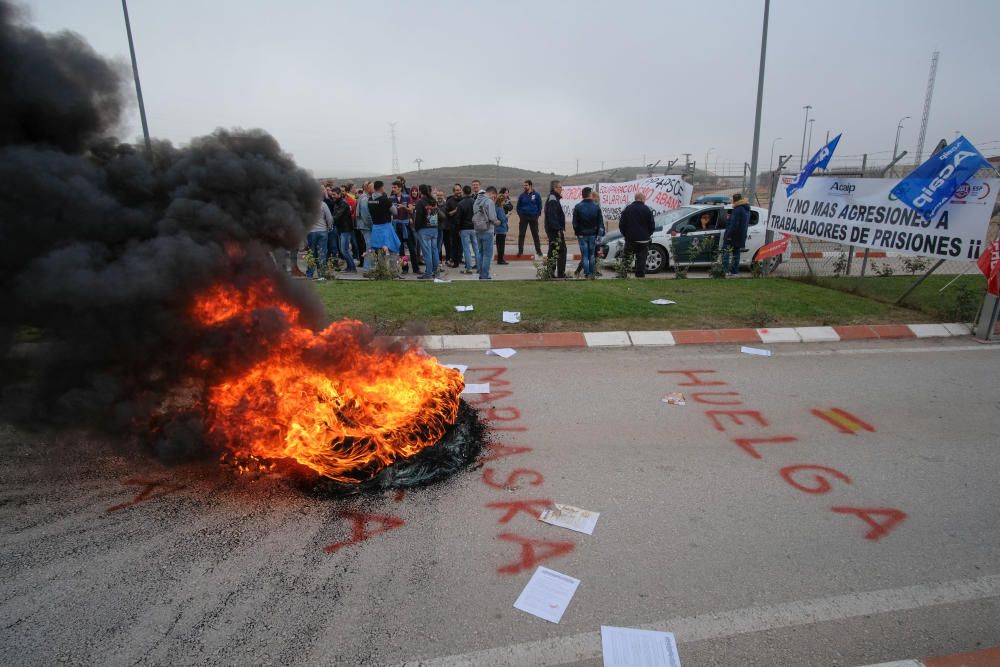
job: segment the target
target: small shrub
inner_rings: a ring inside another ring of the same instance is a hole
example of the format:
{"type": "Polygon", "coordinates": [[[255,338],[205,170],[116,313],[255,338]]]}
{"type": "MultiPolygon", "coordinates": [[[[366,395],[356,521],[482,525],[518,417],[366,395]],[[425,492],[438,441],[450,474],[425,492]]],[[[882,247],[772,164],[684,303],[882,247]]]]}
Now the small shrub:
{"type": "Polygon", "coordinates": [[[930,261],[927,257],[918,256],[916,257],[905,257],[902,261],[903,268],[912,275],[914,275],[918,272],[924,272],[930,267],[930,261]]]}
{"type": "Polygon", "coordinates": [[[872,262],[871,267],[874,274],[879,277],[890,277],[894,274],[894,270],[890,263],[886,262],[880,265],[876,262],[872,262]]]}
{"type": "Polygon", "coordinates": [[[404,324],[403,319],[385,317],[376,314],[369,324],[370,329],[377,335],[384,335],[388,336],[395,335],[400,331],[404,324]]]}
{"type": "Polygon", "coordinates": [[[847,253],[841,252],[832,264],[833,273],[835,277],[839,277],[846,272],[848,261],[847,253]]]}
{"type": "Polygon", "coordinates": [[[624,251],[617,257],[613,268],[617,278],[628,279],[630,273],[634,273],[635,261],[635,256],[633,253],[624,251]]]}
{"type": "Polygon", "coordinates": [[[399,259],[396,255],[389,253],[387,249],[382,249],[370,250],[372,257],[371,268],[365,273],[365,277],[372,280],[393,280],[401,277],[401,267],[399,259]]]}
{"type": "Polygon", "coordinates": [[[966,285],[961,285],[957,289],[951,310],[951,314],[956,322],[972,323],[977,315],[981,298],[981,293],[966,285]]]}
{"type": "Polygon", "coordinates": [[[772,313],[763,306],[759,300],[755,300],[748,316],[749,323],[756,328],[762,328],[767,326],[774,322],[776,318],[772,313]]]}
{"type": "Polygon", "coordinates": [[[536,270],[536,278],[540,280],[551,280],[555,278],[558,261],[558,253],[550,253],[552,254],[543,255],[541,259],[535,259],[533,263],[536,270]]]}
{"type": "Polygon", "coordinates": [[[523,320],[520,323],[522,329],[529,332],[538,333],[545,331],[547,329],[548,321],[544,318],[535,318],[531,319],[523,320]]]}
{"type": "Polygon", "coordinates": [[[751,274],[752,278],[764,278],[764,267],[762,262],[753,262],[751,265],[751,274]]]}

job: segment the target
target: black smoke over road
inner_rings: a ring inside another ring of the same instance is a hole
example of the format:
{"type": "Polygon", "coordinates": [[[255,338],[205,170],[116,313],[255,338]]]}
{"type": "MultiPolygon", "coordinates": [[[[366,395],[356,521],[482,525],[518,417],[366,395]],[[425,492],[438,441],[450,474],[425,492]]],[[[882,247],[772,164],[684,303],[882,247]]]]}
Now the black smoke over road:
{"type": "MultiPolygon", "coordinates": [[[[67,32],[48,36],[23,24],[15,6],[0,0],[0,368],[5,416],[34,424],[98,426],[120,432],[147,420],[177,386],[188,380],[191,350],[214,346],[218,355],[253,355],[252,335],[236,332],[208,341],[190,324],[189,311],[194,295],[214,283],[237,284],[267,276],[304,312],[305,325],[317,326],[322,318],[320,305],[305,288],[291,283],[272,261],[270,250],[298,246],[319,209],[320,190],[265,131],[218,130],[181,148],[156,140],[152,162],[144,151],[111,138],[128,107],[127,70],[98,56],[81,37],[67,32]],[[27,336],[37,338],[33,344],[17,343],[27,336]]],[[[283,326],[274,313],[261,313],[257,327],[283,326]]]]}

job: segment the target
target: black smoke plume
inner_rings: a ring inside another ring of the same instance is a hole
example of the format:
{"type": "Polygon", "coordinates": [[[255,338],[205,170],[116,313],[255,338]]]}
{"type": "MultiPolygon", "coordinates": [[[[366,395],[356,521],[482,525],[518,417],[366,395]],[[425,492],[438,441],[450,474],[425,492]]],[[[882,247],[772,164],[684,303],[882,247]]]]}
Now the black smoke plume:
{"type": "MultiPolygon", "coordinates": [[[[272,249],[298,247],[319,209],[320,187],[262,130],[219,130],[182,148],[156,141],[152,157],[111,137],[122,118],[130,92],[120,66],[100,58],[78,34],[44,34],[23,24],[15,6],[0,0],[0,368],[5,416],[28,424],[95,426],[122,432],[149,419],[184,379],[193,346],[215,345],[219,356],[253,356],[253,335],[234,332],[216,341],[194,340],[200,333],[189,325],[188,310],[195,295],[211,284],[239,284],[266,276],[303,312],[303,324],[314,327],[322,322],[322,307],[307,289],[288,280],[272,259],[272,249]]],[[[197,424],[178,421],[165,425],[165,442],[198,442],[197,424]]],[[[261,313],[255,327],[282,327],[275,313],[261,313]]]]}

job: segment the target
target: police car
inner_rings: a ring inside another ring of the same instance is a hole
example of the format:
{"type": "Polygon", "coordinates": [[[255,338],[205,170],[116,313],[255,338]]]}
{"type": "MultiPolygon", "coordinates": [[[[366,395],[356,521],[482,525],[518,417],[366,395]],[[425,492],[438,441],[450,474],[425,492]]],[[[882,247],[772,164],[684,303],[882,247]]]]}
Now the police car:
{"type": "MultiPolygon", "coordinates": [[[[672,261],[688,264],[691,241],[707,237],[713,239],[713,243],[699,243],[699,253],[691,259],[692,266],[707,266],[712,263],[716,248],[721,247],[722,238],[732,205],[689,205],[654,215],[655,226],[646,263],[646,273],[655,273],[669,268],[672,261]],[[700,220],[704,213],[709,214],[708,226],[703,229],[700,220]]],[[[756,252],[765,242],[765,226],[768,214],[767,209],[751,207],[745,251],[741,256],[741,263],[749,265],[756,252]]],[[[603,265],[612,266],[624,250],[624,240],[620,232],[611,232],[604,237],[603,243],[599,249],[603,265]]]]}

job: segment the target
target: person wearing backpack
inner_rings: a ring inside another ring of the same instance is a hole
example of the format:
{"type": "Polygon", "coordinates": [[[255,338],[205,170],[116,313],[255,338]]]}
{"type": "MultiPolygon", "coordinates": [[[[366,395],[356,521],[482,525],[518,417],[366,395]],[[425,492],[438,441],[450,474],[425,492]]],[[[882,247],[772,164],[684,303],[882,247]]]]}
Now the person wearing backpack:
{"type": "Polygon", "coordinates": [[[494,230],[498,222],[496,211],[497,189],[490,185],[485,191],[481,190],[475,200],[473,210],[473,227],[475,231],[476,243],[476,254],[480,281],[491,279],[489,275],[490,264],[493,252],[494,230]]]}
{"type": "Polygon", "coordinates": [[[438,270],[440,261],[439,226],[438,204],[433,195],[429,185],[421,184],[418,190],[420,197],[415,205],[414,216],[414,227],[419,241],[424,262],[424,273],[418,276],[418,279],[432,279],[438,270]]]}

